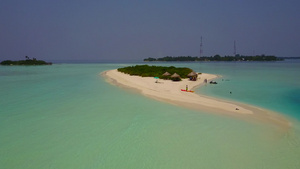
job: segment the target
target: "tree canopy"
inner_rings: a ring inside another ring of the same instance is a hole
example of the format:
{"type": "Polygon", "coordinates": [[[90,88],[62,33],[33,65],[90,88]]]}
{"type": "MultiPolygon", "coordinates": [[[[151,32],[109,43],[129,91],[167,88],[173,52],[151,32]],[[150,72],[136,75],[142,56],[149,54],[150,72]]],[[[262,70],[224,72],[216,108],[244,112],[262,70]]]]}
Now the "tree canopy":
{"type": "Polygon", "coordinates": [[[191,72],[193,72],[193,70],[189,68],[184,67],[180,68],[177,68],[173,66],[168,67],[158,66],[140,65],[135,65],[137,66],[132,66],[121,68],[118,69],[119,72],[122,72],[131,75],[135,75],[145,77],[158,77],[161,79],[171,79],[171,77],[169,76],[164,76],[162,75],[166,72],[169,72],[171,75],[175,73],[177,73],[182,78],[187,78],[187,75],[191,72]]]}

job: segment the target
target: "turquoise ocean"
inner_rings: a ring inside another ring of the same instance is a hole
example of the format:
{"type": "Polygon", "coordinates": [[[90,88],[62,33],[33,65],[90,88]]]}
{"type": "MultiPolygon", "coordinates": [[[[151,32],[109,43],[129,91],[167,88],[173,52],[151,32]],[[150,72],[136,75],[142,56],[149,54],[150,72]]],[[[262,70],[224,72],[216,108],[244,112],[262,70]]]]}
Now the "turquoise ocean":
{"type": "Polygon", "coordinates": [[[150,168],[191,169],[195,168],[220,169],[300,169],[300,163],[300,60],[287,60],[280,62],[207,62],[121,63],[57,64],[50,66],[0,66],[0,169],[71,169],[104,168],[133,169],[150,168]],[[188,67],[198,72],[217,74],[221,76],[217,81],[218,85],[207,85],[196,89],[196,93],[246,103],[278,112],[289,118],[294,124],[288,132],[279,132],[276,127],[265,124],[249,122],[227,116],[191,110],[148,98],[132,90],[126,90],[108,83],[100,74],[104,71],[136,64],[146,64],[166,66],[188,67]]]}

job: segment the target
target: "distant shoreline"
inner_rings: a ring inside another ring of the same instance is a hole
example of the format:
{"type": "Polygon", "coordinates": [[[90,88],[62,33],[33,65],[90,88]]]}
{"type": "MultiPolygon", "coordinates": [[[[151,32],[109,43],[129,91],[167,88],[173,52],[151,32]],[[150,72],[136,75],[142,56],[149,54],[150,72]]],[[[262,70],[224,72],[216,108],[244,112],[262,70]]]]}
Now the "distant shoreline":
{"type": "Polygon", "coordinates": [[[23,65],[25,66],[29,65],[27,66],[43,65],[52,65],[52,63],[51,62],[47,62],[42,60],[38,60],[35,58],[30,59],[27,55],[26,58],[26,60],[21,60],[15,61],[9,60],[5,60],[0,63],[0,65],[11,66],[17,66],[15,65],[20,66],[18,65],[23,66],[23,65]]]}
{"type": "Polygon", "coordinates": [[[119,72],[116,70],[111,70],[102,73],[109,83],[122,87],[136,89],[140,93],[148,97],[161,101],[199,111],[209,112],[221,115],[227,115],[235,117],[249,121],[257,122],[258,121],[276,126],[280,129],[287,130],[291,127],[291,123],[282,115],[268,110],[236,102],[218,99],[189,92],[184,92],[180,89],[185,89],[188,84],[189,90],[193,90],[194,88],[205,84],[204,79],[210,80],[214,79],[218,77],[217,75],[207,74],[203,73],[197,81],[191,81],[184,79],[179,82],[173,82],[169,80],[159,80],[159,83],[155,83],[155,79],[152,77],[146,77],[132,76],[119,72]]]}
{"type": "Polygon", "coordinates": [[[238,61],[283,61],[284,59],[285,58],[281,58],[271,55],[263,55],[247,56],[241,55],[229,56],[225,56],[216,55],[212,56],[204,56],[200,57],[184,56],[168,56],[160,58],[154,58],[150,57],[143,60],[146,61],[151,62],[156,61],[197,61],[238,61]]]}

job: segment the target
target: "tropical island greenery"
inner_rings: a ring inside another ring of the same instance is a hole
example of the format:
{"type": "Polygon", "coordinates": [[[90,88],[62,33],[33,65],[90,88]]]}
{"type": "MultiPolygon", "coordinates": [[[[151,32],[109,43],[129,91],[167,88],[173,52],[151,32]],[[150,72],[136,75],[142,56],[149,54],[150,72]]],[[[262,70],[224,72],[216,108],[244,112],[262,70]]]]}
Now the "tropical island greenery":
{"type": "Polygon", "coordinates": [[[50,62],[46,62],[42,60],[38,60],[35,58],[30,59],[28,56],[25,56],[26,60],[13,61],[9,60],[2,61],[0,64],[3,65],[52,65],[52,63],[50,62]]]}
{"type": "Polygon", "coordinates": [[[157,77],[161,79],[164,79],[181,80],[182,77],[183,78],[189,78],[186,76],[194,70],[185,67],[177,68],[173,66],[168,67],[160,66],[139,65],[137,65],[135,66],[132,66],[121,68],[118,69],[119,72],[122,72],[126,74],[139,76],[146,77],[157,77]],[[178,78],[173,78],[170,76],[164,76],[163,74],[167,72],[171,74],[169,75],[173,75],[174,73],[178,74],[181,78],[176,77],[178,78]]]}
{"type": "Polygon", "coordinates": [[[219,55],[214,55],[216,56],[209,56],[211,57],[205,56],[201,57],[183,56],[176,56],[178,57],[172,56],[168,56],[160,58],[152,58],[150,57],[143,60],[145,61],[282,61],[283,59],[284,58],[279,58],[275,56],[269,55],[265,55],[247,56],[241,55],[229,56],[225,56],[223,57],[219,55]]]}

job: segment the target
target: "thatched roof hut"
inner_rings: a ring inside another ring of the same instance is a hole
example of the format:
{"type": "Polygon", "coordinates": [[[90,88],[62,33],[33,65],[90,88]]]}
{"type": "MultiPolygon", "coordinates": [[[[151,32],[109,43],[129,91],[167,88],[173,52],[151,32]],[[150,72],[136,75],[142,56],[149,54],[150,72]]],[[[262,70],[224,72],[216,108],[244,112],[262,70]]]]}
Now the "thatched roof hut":
{"type": "Polygon", "coordinates": [[[197,73],[193,72],[192,72],[187,75],[191,81],[196,81],[198,76],[197,73]]]}
{"type": "Polygon", "coordinates": [[[193,72],[190,73],[186,76],[191,77],[197,76],[197,73],[193,72]]]}
{"type": "Polygon", "coordinates": [[[170,77],[173,78],[181,78],[179,77],[181,76],[176,73],[175,73],[170,77]]]}
{"type": "Polygon", "coordinates": [[[170,76],[171,74],[169,72],[165,72],[162,76],[170,76]]]}

